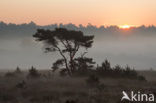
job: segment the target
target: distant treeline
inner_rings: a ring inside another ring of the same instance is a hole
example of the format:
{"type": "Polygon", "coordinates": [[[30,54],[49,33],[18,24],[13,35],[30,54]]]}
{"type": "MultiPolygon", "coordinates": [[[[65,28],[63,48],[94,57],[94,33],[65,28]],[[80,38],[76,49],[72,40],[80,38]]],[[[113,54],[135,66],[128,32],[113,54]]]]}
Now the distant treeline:
{"type": "MultiPolygon", "coordinates": [[[[54,29],[59,27],[61,28],[65,28],[71,30],[78,30],[84,32],[86,34],[103,34],[108,35],[122,33],[122,30],[117,26],[103,26],[103,25],[98,27],[89,23],[87,26],[84,26],[81,24],[77,26],[77,25],[71,23],[67,24],[53,24],[49,25],[41,26],[38,25],[33,22],[20,24],[16,24],[10,23],[8,24],[4,22],[0,22],[0,34],[1,38],[3,36],[32,36],[38,28],[54,30],[54,29]]],[[[148,36],[150,33],[155,33],[156,31],[156,27],[152,25],[153,26],[149,26],[147,27],[143,25],[138,27],[133,27],[131,28],[131,32],[136,33],[147,34],[148,32],[148,36]]]]}

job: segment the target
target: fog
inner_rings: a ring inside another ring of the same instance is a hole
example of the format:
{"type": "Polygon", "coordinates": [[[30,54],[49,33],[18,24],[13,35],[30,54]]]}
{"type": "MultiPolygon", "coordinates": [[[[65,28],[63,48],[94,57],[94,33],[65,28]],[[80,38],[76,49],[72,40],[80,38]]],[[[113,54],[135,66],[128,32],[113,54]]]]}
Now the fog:
{"type": "MultiPolygon", "coordinates": [[[[50,69],[52,65],[53,62],[58,58],[60,58],[58,54],[59,53],[44,53],[44,44],[36,42],[34,38],[32,36],[35,32],[37,28],[51,29],[52,30],[57,27],[64,27],[68,29],[80,30],[82,31],[87,35],[91,34],[95,36],[94,42],[92,48],[88,49],[88,54],[85,56],[89,56],[92,57],[97,64],[99,64],[106,59],[108,59],[112,64],[113,65],[119,64],[123,66],[129,65],[130,66],[135,68],[136,69],[141,70],[153,68],[154,70],[156,67],[156,63],[155,65],[156,57],[156,42],[155,44],[156,38],[156,27],[154,26],[149,26],[147,27],[143,26],[132,28],[128,30],[124,30],[119,28],[116,26],[111,26],[107,27],[103,26],[97,27],[93,25],[89,24],[86,26],[81,25],[77,26],[73,24],[55,24],[43,26],[39,26],[32,22],[28,24],[22,24],[18,25],[14,24],[7,24],[1,21],[0,26],[0,69],[14,69],[18,66],[22,69],[27,69],[31,67],[32,66],[34,66],[40,69],[50,69]]],[[[81,53],[80,51],[79,54],[81,53]]]]}

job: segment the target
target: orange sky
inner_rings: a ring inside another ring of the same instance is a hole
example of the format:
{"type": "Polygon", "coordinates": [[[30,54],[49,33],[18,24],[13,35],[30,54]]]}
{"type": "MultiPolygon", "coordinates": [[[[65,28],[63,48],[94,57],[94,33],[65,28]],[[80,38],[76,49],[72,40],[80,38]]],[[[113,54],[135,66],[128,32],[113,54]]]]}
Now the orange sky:
{"type": "Polygon", "coordinates": [[[10,22],[19,24],[22,23],[27,23],[31,21],[33,21],[39,25],[43,25],[55,23],[65,23],[83,24],[85,25],[89,23],[99,26],[100,25],[125,25],[123,24],[139,26],[140,25],[156,25],[156,0],[0,0],[0,21],[3,21],[8,23],[10,22]]]}

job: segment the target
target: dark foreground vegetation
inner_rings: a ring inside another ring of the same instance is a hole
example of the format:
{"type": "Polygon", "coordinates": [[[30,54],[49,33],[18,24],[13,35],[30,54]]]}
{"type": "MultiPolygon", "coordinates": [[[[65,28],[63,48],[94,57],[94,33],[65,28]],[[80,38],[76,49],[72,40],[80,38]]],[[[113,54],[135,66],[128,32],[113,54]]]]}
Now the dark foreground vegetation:
{"type": "MultiPolygon", "coordinates": [[[[121,78],[117,78],[117,74],[112,78],[109,76],[103,76],[101,71],[101,76],[94,74],[86,76],[72,76],[74,77],[67,76],[63,76],[63,77],[58,75],[58,72],[55,73],[49,70],[38,70],[34,67],[32,67],[27,71],[22,71],[19,67],[14,71],[7,72],[5,73],[1,73],[0,80],[0,103],[119,103],[121,102],[122,92],[123,90],[128,92],[132,90],[135,91],[141,91],[145,93],[156,93],[156,82],[155,78],[156,72],[154,71],[137,72],[133,70],[130,70],[130,74],[135,72],[137,75],[141,74],[143,78],[147,77],[146,81],[143,79],[131,79],[132,77],[121,78]],[[147,75],[143,75],[146,74],[147,72],[147,75]]],[[[123,73],[127,71],[127,70],[122,68],[120,73],[126,74],[123,73]]],[[[111,72],[116,73],[114,68],[114,71],[112,67],[110,74],[111,72]]],[[[104,71],[103,74],[107,74],[108,72],[109,71],[104,71]]],[[[102,69],[102,66],[97,67],[102,69]]]]}

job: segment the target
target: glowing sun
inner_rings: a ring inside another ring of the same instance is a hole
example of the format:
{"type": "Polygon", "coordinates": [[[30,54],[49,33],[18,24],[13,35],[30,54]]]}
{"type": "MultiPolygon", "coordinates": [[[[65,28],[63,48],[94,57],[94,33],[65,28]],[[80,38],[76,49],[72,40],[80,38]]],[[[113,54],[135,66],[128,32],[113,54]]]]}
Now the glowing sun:
{"type": "Polygon", "coordinates": [[[119,27],[119,28],[124,29],[128,29],[132,26],[128,25],[122,25],[120,26],[119,27]]]}

